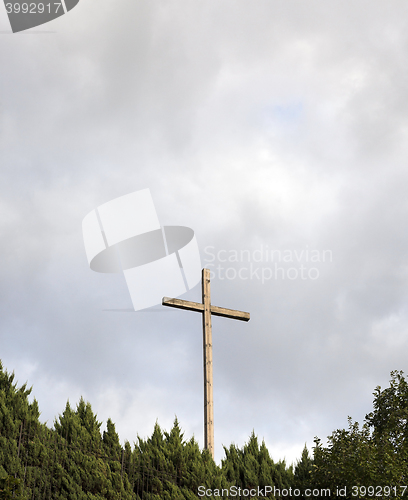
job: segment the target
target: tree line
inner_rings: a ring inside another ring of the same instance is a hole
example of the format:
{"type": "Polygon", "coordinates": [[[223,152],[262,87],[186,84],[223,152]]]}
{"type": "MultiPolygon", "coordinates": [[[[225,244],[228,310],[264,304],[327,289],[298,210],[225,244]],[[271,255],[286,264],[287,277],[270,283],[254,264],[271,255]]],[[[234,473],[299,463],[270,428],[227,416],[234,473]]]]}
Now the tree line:
{"type": "Polygon", "coordinates": [[[25,384],[18,388],[14,374],[6,372],[0,360],[0,499],[31,500],[51,499],[88,500],[169,500],[207,498],[275,498],[300,499],[329,497],[348,498],[401,498],[406,496],[404,487],[408,481],[408,384],[403,372],[391,372],[390,387],[383,390],[378,386],[374,394],[373,411],[367,415],[362,426],[350,419],[348,428],[334,431],[325,445],[316,437],[312,453],[305,447],[297,463],[288,465],[282,460],[274,462],[264,442],[260,442],[253,431],[244,447],[233,444],[224,448],[225,457],[218,466],[206,450],[202,450],[194,438],[186,439],[176,418],[171,430],[167,433],[156,423],[151,437],[144,439],[140,438],[132,445],[127,441],[121,444],[113,422],[109,418],[104,432],[90,404],[81,398],[75,409],[68,403],[51,428],[39,421],[40,414],[37,401],[29,402],[30,389],[25,384]]]}

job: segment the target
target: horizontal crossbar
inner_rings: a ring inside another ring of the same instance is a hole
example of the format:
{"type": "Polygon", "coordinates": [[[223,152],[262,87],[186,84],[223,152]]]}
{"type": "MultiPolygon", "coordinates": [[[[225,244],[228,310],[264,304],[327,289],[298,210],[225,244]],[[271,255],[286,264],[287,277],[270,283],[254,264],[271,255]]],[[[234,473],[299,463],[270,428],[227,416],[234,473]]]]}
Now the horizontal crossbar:
{"type": "MultiPolygon", "coordinates": [[[[163,297],[162,301],[162,305],[177,308],[193,311],[199,312],[203,313],[204,309],[204,305],[200,303],[178,299],[163,297]]],[[[250,321],[250,313],[241,311],[228,309],[216,306],[211,305],[211,314],[215,316],[225,317],[238,320],[245,321],[250,321]]]]}

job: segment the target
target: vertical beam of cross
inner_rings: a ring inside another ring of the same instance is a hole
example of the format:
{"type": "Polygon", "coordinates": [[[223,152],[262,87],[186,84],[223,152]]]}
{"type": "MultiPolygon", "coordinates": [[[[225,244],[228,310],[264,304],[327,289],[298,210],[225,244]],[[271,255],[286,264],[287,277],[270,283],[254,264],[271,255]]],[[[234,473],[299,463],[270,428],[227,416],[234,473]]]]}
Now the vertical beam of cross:
{"type": "Polygon", "coordinates": [[[212,350],[212,335],[211,312],[210,281],[210,271],[207,269],[202,269],[202,302],[204,306],[203,317],[203,350],[204,372],[204,438],[205,448],[209,450],[214,458],[214,424],[213,401],[213,373],[212,350]]]}
{"type": "Polygon", "coordinates": [[[210,269],[202,269],[202,303],[198,303],[179,299],[164,297],[161,303],[166,306],[200,312],[202,313],[203,329],[203,345],[204,367],[204,445],[214,459],[214,426],[213,403],[213,373],[212,350],[212,336],[211,315],[220,316],[243,321],[249,321],[250,317],[250,313],[235,310],[227,309],[211,305],[210,282],[210,269]]]}

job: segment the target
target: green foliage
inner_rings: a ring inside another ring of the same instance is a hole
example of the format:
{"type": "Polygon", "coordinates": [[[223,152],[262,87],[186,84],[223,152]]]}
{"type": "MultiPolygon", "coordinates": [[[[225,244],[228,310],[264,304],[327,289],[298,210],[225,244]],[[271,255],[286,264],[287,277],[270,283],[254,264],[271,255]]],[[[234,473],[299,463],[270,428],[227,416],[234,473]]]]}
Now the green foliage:
{"type": "Polygon", "coordinates": [[[408,385],[402,371],[392,371],[390,386],[381,392],[381,387],[377,387],[374,393],[373,411],[365,417],[367,423],[373,431],[372,442],[376,452],[376,475],[381,480],[381,484],[404,484],[408,477],[408,385]]]}
{"type": "Polygon", "coordinates": [[[134,453],[135,462],[141,464],[143,468],[150,471],[158,470],[158,477],[152,479],[147,488],[149,494],[148,499],[161,498],[195,498],[200,485],[213,488],[227,485],[220,469],[214,462],[206,450],[200,451],[198,444],[193,438],[186,442],[182,433],[177,419],[175,419],[173,427],[170,433],[162,432],[160,426],[156,423],[152,436],[146,440],[139,438],[134,453]]]}
{"type": "Polygon", "coordinates": [[[307,498],[304,493],[307,489],[312,488],[312,480],[313,460],[310,456],[305,443],[301,458],[295,466],[294,473],[294,489],[298,489],[302,495],[298,496],[299,500],[303,500],[307,498]]]}
{"type": "Polygon", "coordinates": [[[4,476],[0,478],[0,500],[14,499],[18,500],[23,498],[21,495],[21,481],[9,475],[4,476]]]}
{"type": "Polygon", "coordinates": [[[318,438],[315,439],[314,458],[313,471],[312,475],[313,481],[313,486],[321,488],[324,487],[335,491],[338,486],[347,488],[351,493],[352,486],[367,485],[371,485],[374,478],[372,474],[372,468],[373,452],[369,428],[366,423],[360,430],[358,423],[353,423],[349,417],[349,426],[348,430],[336,430],[328,439],[328,445],[325,449],[318,438]]]}
{"type": "Polygon", "coordinates": [[[280,489],[287,489],[293,486],[293,474],[292,467],[287,468],[284,461],[280,461],[276,463],[271,458],[264,442],[259,446],[258,440],[253,431],[249,440],[241,450],[232,444],[229,449],[225,448],[226,459],[222,461],[222,466],[223,472],[229,484],[246,489],[262,489],[266,486],[274,487],[280,489]]]}
{"type": "Polygon", "coordinates": [[[284,462],[273,463],[263,442],[260,447],[254,432],[242,450],[234,446],[226,451],[227,456],[221,468],[217,466],[207,450],[201,450],[195,439],[185,440],[177,418],[170,432],[163,432],[157,422],[151,437],[145,439],[139,438],[133,449],[127,441],[122,448],[113,421],[108,419],[106,429],[101,434],[101,425],[90,404],[81,398],[75,410],[68,401],[63,412],[55,421],[52,429],[39,422],[38,402],[29,403],[28,398],[31,391],[24,386],[18,388],[14,381],[14,374],[9,375],[0,364],[0,498],[13,498],[20,500],[43,498],[55,500],[161,500],[196,499],[199,486],[221,490],[231,486],[266,485],[288,486],[293,477],[292,468],[287,468],[284,462]]]}
{"type": "MultiPolygon", "coordinates": [[[[349,418],[349,426],[347,430],[336,430],[328,439],[328,446],[324,447],[319,438],[315,439],[313,471],[311,476],[313,485],[320,488],[327,487],[336,492],[337,487],[346,487],[347,494],[345,498],[358,498],[354,486],[360,487],[396,487],[392,494],[393,498],[400,498],[403,491],[399,486],[406,484],[408,475],[408,385],[403,372],[393,371],[391,375],[390,387],[383,390],[378,386],[374,392],[373,411],[367,415],[361,428],[349,418]]],[[[362,488],[361,497],[366,496],[362,488]]]]}
{"type": "Polygon", "coordinates": [[[112,419],[108,419],[105,430],[101,433],[101,425],[90,404],[81,398],[75,409],[68,402],[51,429],[39,422],[38,402],[27,400],[31,392],[25,384],[18,388],[13,375],[6,372],[0,361],[0,499],[30,500],[40,498],[56,500],[177,500],[197,498],[199,486],[224,494],[233,486],[245,490],[265,490],[266,486],[280,490],[298,490],[299,494],[284,497],[302,500],[311,497],[304,491],[328,487],[334,497],[338,488],[347,488],[345,498],[356,498],[368,496],[363,490],[357,492],[352,487],[395,486],[391,496],[398,499],[408,478],[408,384],[402,372],[391,372],[390,387],[383,390],[378,386],[374,393],[373,411],[367,415],[362,426],[349,418],[348,428],[334,431],[325,447],[317,437],[312,459],[305,445],[300,459],[294,467],[286,465],[285,461],[273,462],[264,442],[260,444],[254,431],[241,449],[234,445],[224,449],[226,455],[219,468],[206,450],[201,450],[194,438],[186,440],[176,418],[170,432],[162,431],[157,422],[151,436],[146,439],[139,438],[133,447],[126,441],[122,447],[112,419]]]}
{"type": "Polygon", "coordinates": [[[10,488],[16,495],[22,488],[18,487],[19,481],[15,479],[23,476],[24,472],[24,466],[23,459],[25,451],[21,444],[22,433],[23,427],[30,427],[35,433],[40,426],[38,421],[39,415],[38,405],[36,401],[30,404],[28,398],[31,392],[31,388],[27,389],[26,384],[18,388],[14,381],[14,373],[10,374],[4,370],[0,360],[0,473],[2,494],[6,499],[10,488]]]}

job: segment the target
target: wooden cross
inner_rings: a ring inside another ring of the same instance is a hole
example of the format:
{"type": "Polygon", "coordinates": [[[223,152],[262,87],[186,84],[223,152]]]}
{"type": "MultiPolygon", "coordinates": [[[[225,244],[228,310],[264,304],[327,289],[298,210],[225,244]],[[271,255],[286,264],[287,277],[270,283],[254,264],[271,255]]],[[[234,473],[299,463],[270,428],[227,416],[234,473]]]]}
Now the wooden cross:
{"type": "Polygon", "coordinates": [[[202,269],[202,303],[188,301],[165,297],[161,300],[163,305],[202,313],[203,323],[203,345],[204,367],[204,442],[205,448],[209,450],[210,454],[214,459],[214,429],[213,406],[213,381],[212,358],[212,338],[211,315],[220,316],[245,321],[249,321],[250,317],[249,313],[220,307],[211,305],[210,290],[210,269],[202,269]]]}

